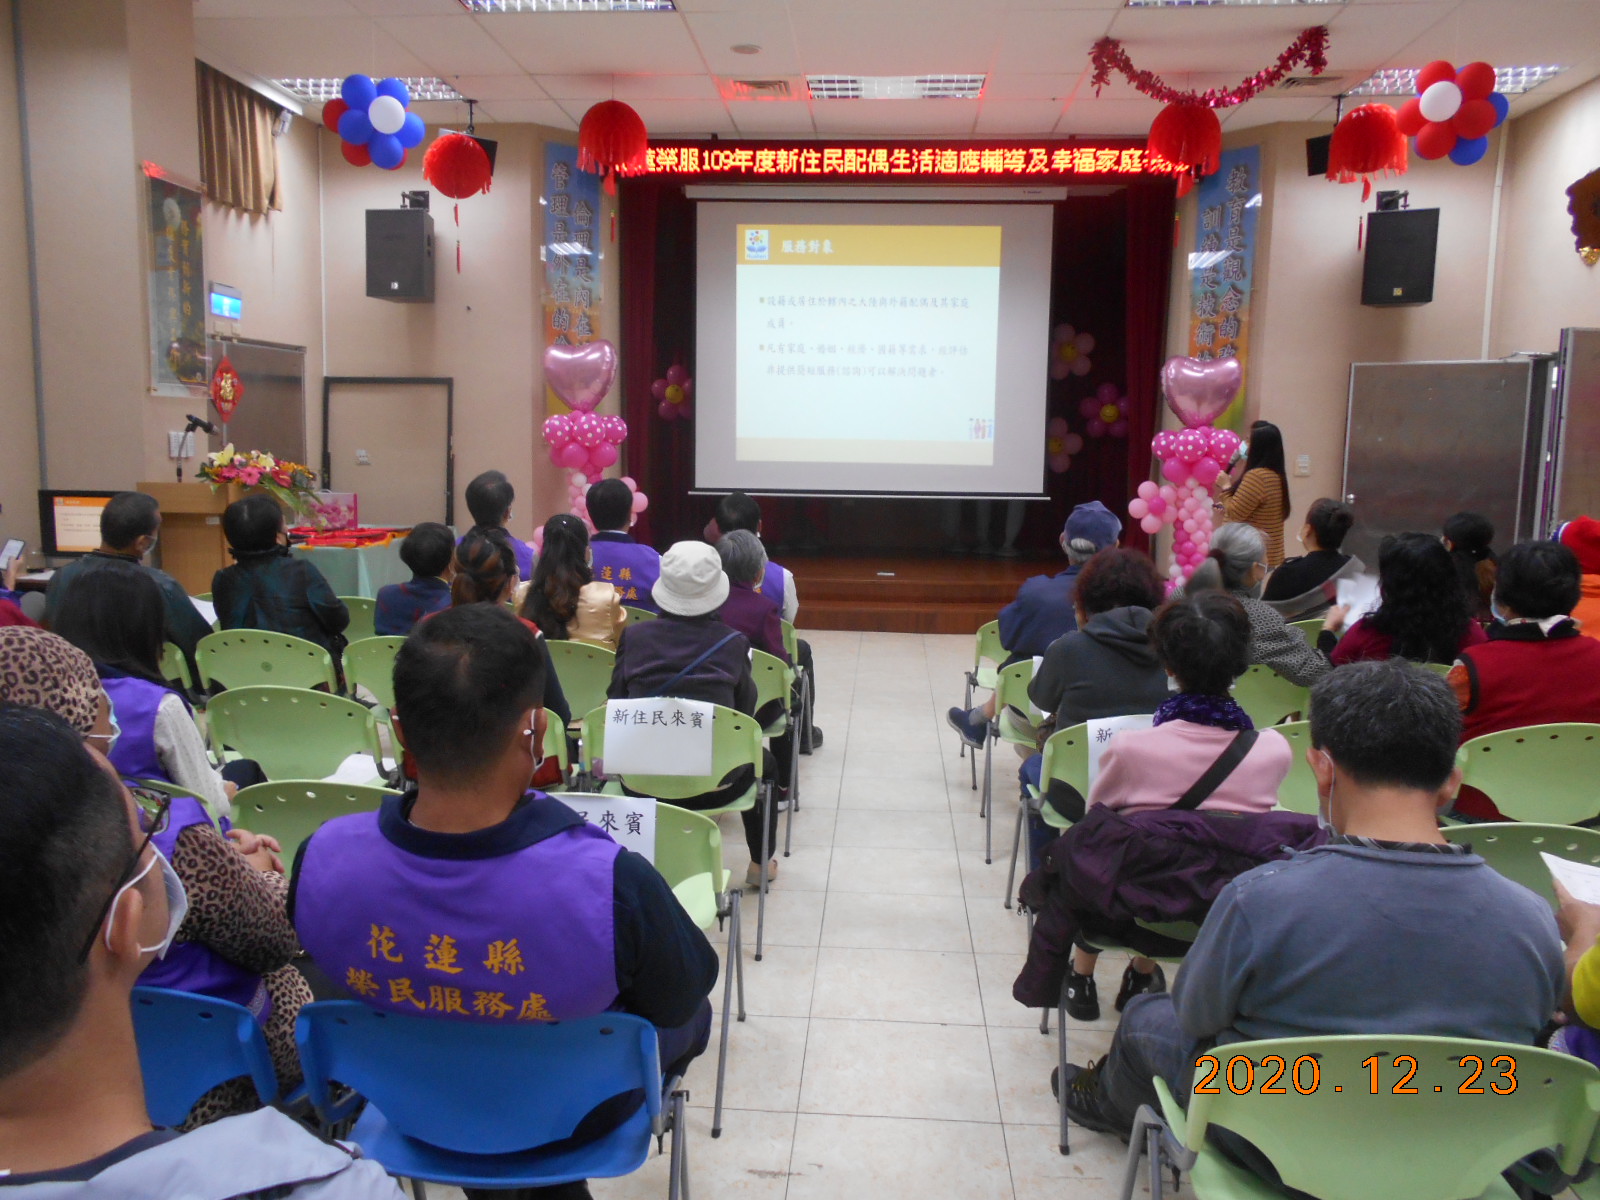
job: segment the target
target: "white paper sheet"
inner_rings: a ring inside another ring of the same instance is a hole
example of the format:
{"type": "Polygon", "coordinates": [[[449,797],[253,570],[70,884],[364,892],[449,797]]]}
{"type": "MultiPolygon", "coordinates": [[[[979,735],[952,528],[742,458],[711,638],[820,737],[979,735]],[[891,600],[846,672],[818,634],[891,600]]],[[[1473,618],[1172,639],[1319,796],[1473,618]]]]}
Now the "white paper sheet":
{"type": "Polygon", "coordinates": [[[386,786],[380,775],[379,768],[370,754],[353,754],[345,758],[331,775],[325,777],[326,781],[344,784],[373,785],[386,786]]]}
{"type": "Polygon", "coordinates": [[[713,768],[713,727],[714,705],[704,702],[666,698],[608,699],[603,760],[605,772],[610,775],[636,773],[670,776],[707,776],[713,768]]]}
{"type": "Polygon", "coordinates": [[[657,803],[656,799],[600,794],[567,793],[561,796],[561,800],[591,824],[603,830],[618,844],[642,855],[653,863],[656,833],[657,803]]]}
{"type": "Polygon", "coordinates": [[[1345,629],[1378,607],[1380,599],[1378,581],[1376,575],[1363,575],[1352,578],[1342,579],[1337,582],[1336,595],[1338,604],[1348,608],[1345,624],[1345,629]]]}
{"type": "Polygon", "coordinates": [[[1091,787],[1097,777],[1101,758],[1113,735],[1121,730],[1151,728],[1154,714],[1137,714],[1116,717],[1095,719],[1086,722],[1088,737],[1088,779],[1091,787]]]}
{"type": "Polygon", "coordinates": [[[190,596],[191,602],[209,626],[216,626],[216,610],[212,602],[190,596]]]}
{"type": "Polygon", "coordinates": [[[1541,857],[1553,877],[1577,900],[1592,904],[1600,904],[1600,867],[1561,858],[1541,851],[1541,857]]]}

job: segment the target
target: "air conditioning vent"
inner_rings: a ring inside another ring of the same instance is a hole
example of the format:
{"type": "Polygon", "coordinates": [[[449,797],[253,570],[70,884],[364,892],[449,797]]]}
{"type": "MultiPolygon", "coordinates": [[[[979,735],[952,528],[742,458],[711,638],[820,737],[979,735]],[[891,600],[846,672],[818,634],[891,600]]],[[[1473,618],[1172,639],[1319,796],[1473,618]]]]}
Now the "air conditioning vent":
{"type": "Polygon", "coordinates": [[[1287,91],[1331,88],[1336,91],[1344,81],[1344,76],[1314,75],[1290,76],[1282,81],[1275,90],[1287,91]]]}
{"type": "Polygon", "coordinates": [[[784,100],[793,98],[794,89],[789,79],[782,78],[764,79],[719,79],[721,93],[725,99],[742,100],[784,100]]]}

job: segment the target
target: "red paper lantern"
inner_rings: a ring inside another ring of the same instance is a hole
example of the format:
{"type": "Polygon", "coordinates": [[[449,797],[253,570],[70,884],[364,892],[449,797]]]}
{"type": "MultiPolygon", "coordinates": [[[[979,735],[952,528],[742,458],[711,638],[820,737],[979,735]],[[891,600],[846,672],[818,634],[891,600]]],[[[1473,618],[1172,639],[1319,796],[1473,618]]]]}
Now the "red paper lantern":
{"type": "Polygon", "coordinates": [[[1148,153],[1184,168],[1196,169],[1201,174],[1210,174],[1218,169],[1221,146],[1221,126],[1215,112],[1207,106],[1190,103],[1179,103],[1166,106],[1152,124],[1147,143],[1148,153]]]}
{"type": "Polygon", "coordinates": [[[463,133],[445,133],[429,146],[423,159],[423,178],[444,195],[457,200],[491,190],[492,166],[484,149],[475,138],[463,133]]]}
{"type": "Polygon", "coordinates": [[[1357,107],[1343,117],[1332,134],[1326,176],[1331,182],[1346,183],[1360,178],[1363,182],[1363,203],[1371,196],[1371,176],[1390,172],[1405,173],[1408,165],[1407,143],[1394,110],[1382,103],[1371,103],[1357,107]]]}
{"type": "Polygon", "coordinates": [[[620,172],[625,175],[644,169],[649,136],[644,123],[635,110],[620,101],[608,100],[596,104],[587,111],[579,125],[578,166],[585,171],[605,174],[605,191],[615,195],[615,175],[620,172]]]}

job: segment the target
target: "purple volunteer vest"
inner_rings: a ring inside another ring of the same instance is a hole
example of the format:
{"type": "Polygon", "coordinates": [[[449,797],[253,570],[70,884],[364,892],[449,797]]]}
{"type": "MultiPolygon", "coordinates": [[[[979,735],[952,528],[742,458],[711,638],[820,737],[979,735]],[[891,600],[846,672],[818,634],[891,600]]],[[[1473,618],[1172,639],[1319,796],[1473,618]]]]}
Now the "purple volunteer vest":
{"type": "Polygon", "coordinates": [[[605,534],[598,534],[590,541],[593,557],[592,571],[595,580],[611,583],[618,588],[624,604],[658,612],[651,592],[660,572],[660,555],[652,548],[631,540],[614,542],[605,534]]]}
{"type": "MultiPolygon", "coordinates": [[[[270,999],[261,976],[231,962],[200,943],[178,940],[170,946],[165,958],[153,960],[140,976],[140,984],[206,995],[244,1005],[264,1024],[271,1012],[270,999]]],[[[179,796],[172,799],[167,828],[153,837],[152,842],[170,862],[175,856],[177,842],[182,832],[191,826],[210,823],[210,818],[201,804],[191,797],[179,796]]]]}
{"type": "Polygon", "coordinates": [[[150,779],[172,783],[160,762],[155,743],[154,730],[157,712],[162,698],[171,693],[166,688],[145,680],[129,677],[102,679],[103,684],[121,732],[109,760],[122,776],[132,779],[150,779]]]}
{"type": "Polygon", "coordinates": [[[617,1003],[612,874],[619,847],[597,828],[583,822],[518,850],[492,857],[433,859],[400,848],[382,834],[379,813],[360,813],[328,821],[305,845],[295,884],[295,923],[302,945],[321,969],[363,1001],[380,1010],[442,1016],[491,1023],[584,1018],[607,1010],[617,1003]]]}
{"type": "Polygon", "coordinates": [[[780,618],[783,614],[785,600],[783,568],[769,559],[762,583],[755,588],[757,592],[771,599],[778,605],[780,618]]]}

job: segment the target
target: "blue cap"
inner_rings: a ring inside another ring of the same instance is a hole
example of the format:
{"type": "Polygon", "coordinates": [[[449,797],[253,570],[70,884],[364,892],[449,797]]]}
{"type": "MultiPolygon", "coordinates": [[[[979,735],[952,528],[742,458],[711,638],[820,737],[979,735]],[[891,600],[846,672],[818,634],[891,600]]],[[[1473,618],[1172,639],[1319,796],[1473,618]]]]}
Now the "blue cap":
{"type": "Polygon", "coordinates": [[[1069,515],[1064,526],[1063,535],[1066,541],[1083,540],[1090,541],[1098,551],[1111,546],[1119,540],[1122,533],[1122,525],[1120,519],[1099,501],[1090,501],[1076,506],[1069,515]]]}

